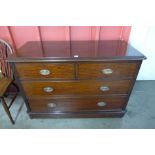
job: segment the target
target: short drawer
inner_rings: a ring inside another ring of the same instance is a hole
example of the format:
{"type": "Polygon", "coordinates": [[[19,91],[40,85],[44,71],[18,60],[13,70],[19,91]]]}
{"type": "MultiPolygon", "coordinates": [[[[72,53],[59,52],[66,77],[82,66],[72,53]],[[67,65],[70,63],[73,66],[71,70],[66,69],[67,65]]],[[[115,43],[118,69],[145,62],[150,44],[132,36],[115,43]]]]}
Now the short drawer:
{"type": "Polygon", "coordinates": [[[49,63],[16,63],[16,69],[19,77],[22,78],[46,78],[63,79],[73,79],[74,77],[74,64],[68,63],[55,63],[57,64],[49,63]]]}
{"type": "Polygon", "coordinates": [[[32,81],[28,82],[26,81],[22,81],[22,84],[25,92],[27,96],[44,96],[63,95],[92,95],[97,94],[101,95],[110,94],[128,94],[130,90],[132,85],[132,81],[128,80],[124,80],[106,81],[86,81],[82,80],[84,81],[71,81],[73,82],[65,81],[66,82],[60,81],[42,81],[32,81]]]}
{"type": "Polygon", "coordinates": [[[136,76],[138,69],[139,63],[133,62],[135,63],[125,63],[119,62],[121,63],[108,63],[104,62],[106,63],[80,63],[78,66],[78,78],[83,79],[85,79],[90,78],[88,79],[97,78],[124,78],[128,77],[131,78],[136,76]]]}
{"type": "Polygon", "coordinates": [[[91,98],[83,98],[65,99],[29,99],[29,101],[30,107],[32,112],[69,112],[74,112],[87,111],[112,110],[118,110],[122,109],[125,105],[127,101],[127,98],[125,97],[113,97],[97,98],[93,98],[89,97],[91,98]]]}

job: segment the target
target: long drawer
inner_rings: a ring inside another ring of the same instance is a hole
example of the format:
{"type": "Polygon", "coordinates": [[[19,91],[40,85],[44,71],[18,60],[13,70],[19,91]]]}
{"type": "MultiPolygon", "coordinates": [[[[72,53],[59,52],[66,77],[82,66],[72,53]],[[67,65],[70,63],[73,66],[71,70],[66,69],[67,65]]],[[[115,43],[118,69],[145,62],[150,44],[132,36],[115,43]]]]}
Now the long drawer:
{"type": "Polygon", "coordinates": [[[110,94],[128,94],[130,90],[132,85],[132,81],[128,80],[102,81],[87,81],[83,80],[81,81],[64,81],[66,82],[60,81],[22,81],[22,84],[25,92],[27,96],[44,96],[63,95],[93,95],[97,94],[101,95],[110,94]]]}
{"type": "Polygon", "coordinates": [[[91,98],[77,98],[71,99],[73,98],[67,99],[32,99],[34,98],[29,99],[29,104],[32,112],[70,112],[90,111],[109,110],[119,110],[123,108],[127,99],[126,97],[107,97],[97,98],[93,98],[89,97],[91,98]]]}
{"type": "Polygon", "coordinates": [[[78,66],[78,78],[83,79],[87,79],[104,78],[124,78],[128,77],[131,78],[136,76],[138,69],[139,63],[131,62],[133,63],[108,63],[104,62],[106,63],[80,63],[78,66]]]}
{"type": "Polygon", "coordinates": [[[45,78],[62,79],[73,79],[74,77],[74,64],[70,63],[17,63],[16,66],[16,68],[19,78],[41,78],[41,79],[45,78]]]}

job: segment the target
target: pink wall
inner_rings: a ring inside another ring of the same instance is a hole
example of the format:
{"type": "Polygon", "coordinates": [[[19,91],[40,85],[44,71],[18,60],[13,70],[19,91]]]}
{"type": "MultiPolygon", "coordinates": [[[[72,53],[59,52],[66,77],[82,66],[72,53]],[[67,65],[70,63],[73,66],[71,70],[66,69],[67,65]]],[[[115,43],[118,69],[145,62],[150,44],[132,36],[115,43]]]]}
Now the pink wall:
{"type": "Polygon", "coordinates": [[[37,41],[66,40],[114,40],[119,39],[123,40],[128,41],[130,33],[131,27],[129,26],[0,26],[0,38],[5,40],[11,43],[14,48],[14,49],[18,49],[20,47],[25,43],[28,41],[37,41]]]}

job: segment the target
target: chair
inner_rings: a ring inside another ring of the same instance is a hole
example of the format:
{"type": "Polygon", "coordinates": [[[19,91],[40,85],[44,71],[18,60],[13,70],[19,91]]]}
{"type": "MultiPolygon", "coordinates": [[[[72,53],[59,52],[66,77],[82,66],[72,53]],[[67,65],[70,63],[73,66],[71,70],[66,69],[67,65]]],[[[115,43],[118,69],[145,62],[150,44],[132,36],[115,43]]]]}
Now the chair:
{"type": "Polygon", "coordinates": [[[13,73],[9,64],[6,60],[7,56],[13,52],[13,51],[10,45],[5,41],[0,39],[0,68],[1,72],[0,83],[0,98],[3,106],[12,124],[15,124],[15,122],[12,117],[11,114],[10,109],[14,102],[16,98],[19,91],[19,89],[17,85],[16,86],[14,78],[13,73]],[[13,97],[10,103],[8,105],[6,102],[5,98],[9,96],[10,94],[10,92],[8,91],[11,85],[15,87],[16,91],[14,95],[13,93],[13,97]]]}

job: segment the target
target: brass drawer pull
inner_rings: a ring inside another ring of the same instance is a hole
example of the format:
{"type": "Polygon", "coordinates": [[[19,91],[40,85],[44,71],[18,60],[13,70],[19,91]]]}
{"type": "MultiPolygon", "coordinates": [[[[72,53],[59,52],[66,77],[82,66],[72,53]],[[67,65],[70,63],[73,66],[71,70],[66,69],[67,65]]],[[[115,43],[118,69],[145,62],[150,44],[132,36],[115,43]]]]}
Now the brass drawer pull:
{"type": "Polygon", "coordinates": [[[105,69],[103,69],[102,72],[104,74],[112,74],[113,72],[113,70],[109,68],[105,69]]]}
{"type": "Polygon", "coordinates": [[[99,102],[98,101],[97,106],[102,107],[106,106],[108,104],[104,102],[99,102]]]}
{"type": "Polygon", "coordinates": [[[55,108],[57,106],[56,103],[49,103],[46,105],[50,108],[55,108]]]}
{"type": "Polygon", "coordinates": [[[39,73],[42,75],[49,75],[51,73],[50,70],[46,69],[42,69],[42,71],[41,69],[39,73]]]}
{"type": "Polygon", "coordinates": [[[43,88],[44,92],[50,92],[54,91],[54,88],[50,87],[45,87],[43,88]]]}
{"type": "Polygon", "coordinates": [[[101,86],[100,89],[102,91],[109,91],[111,89],[107,86],[101,86]]]}

